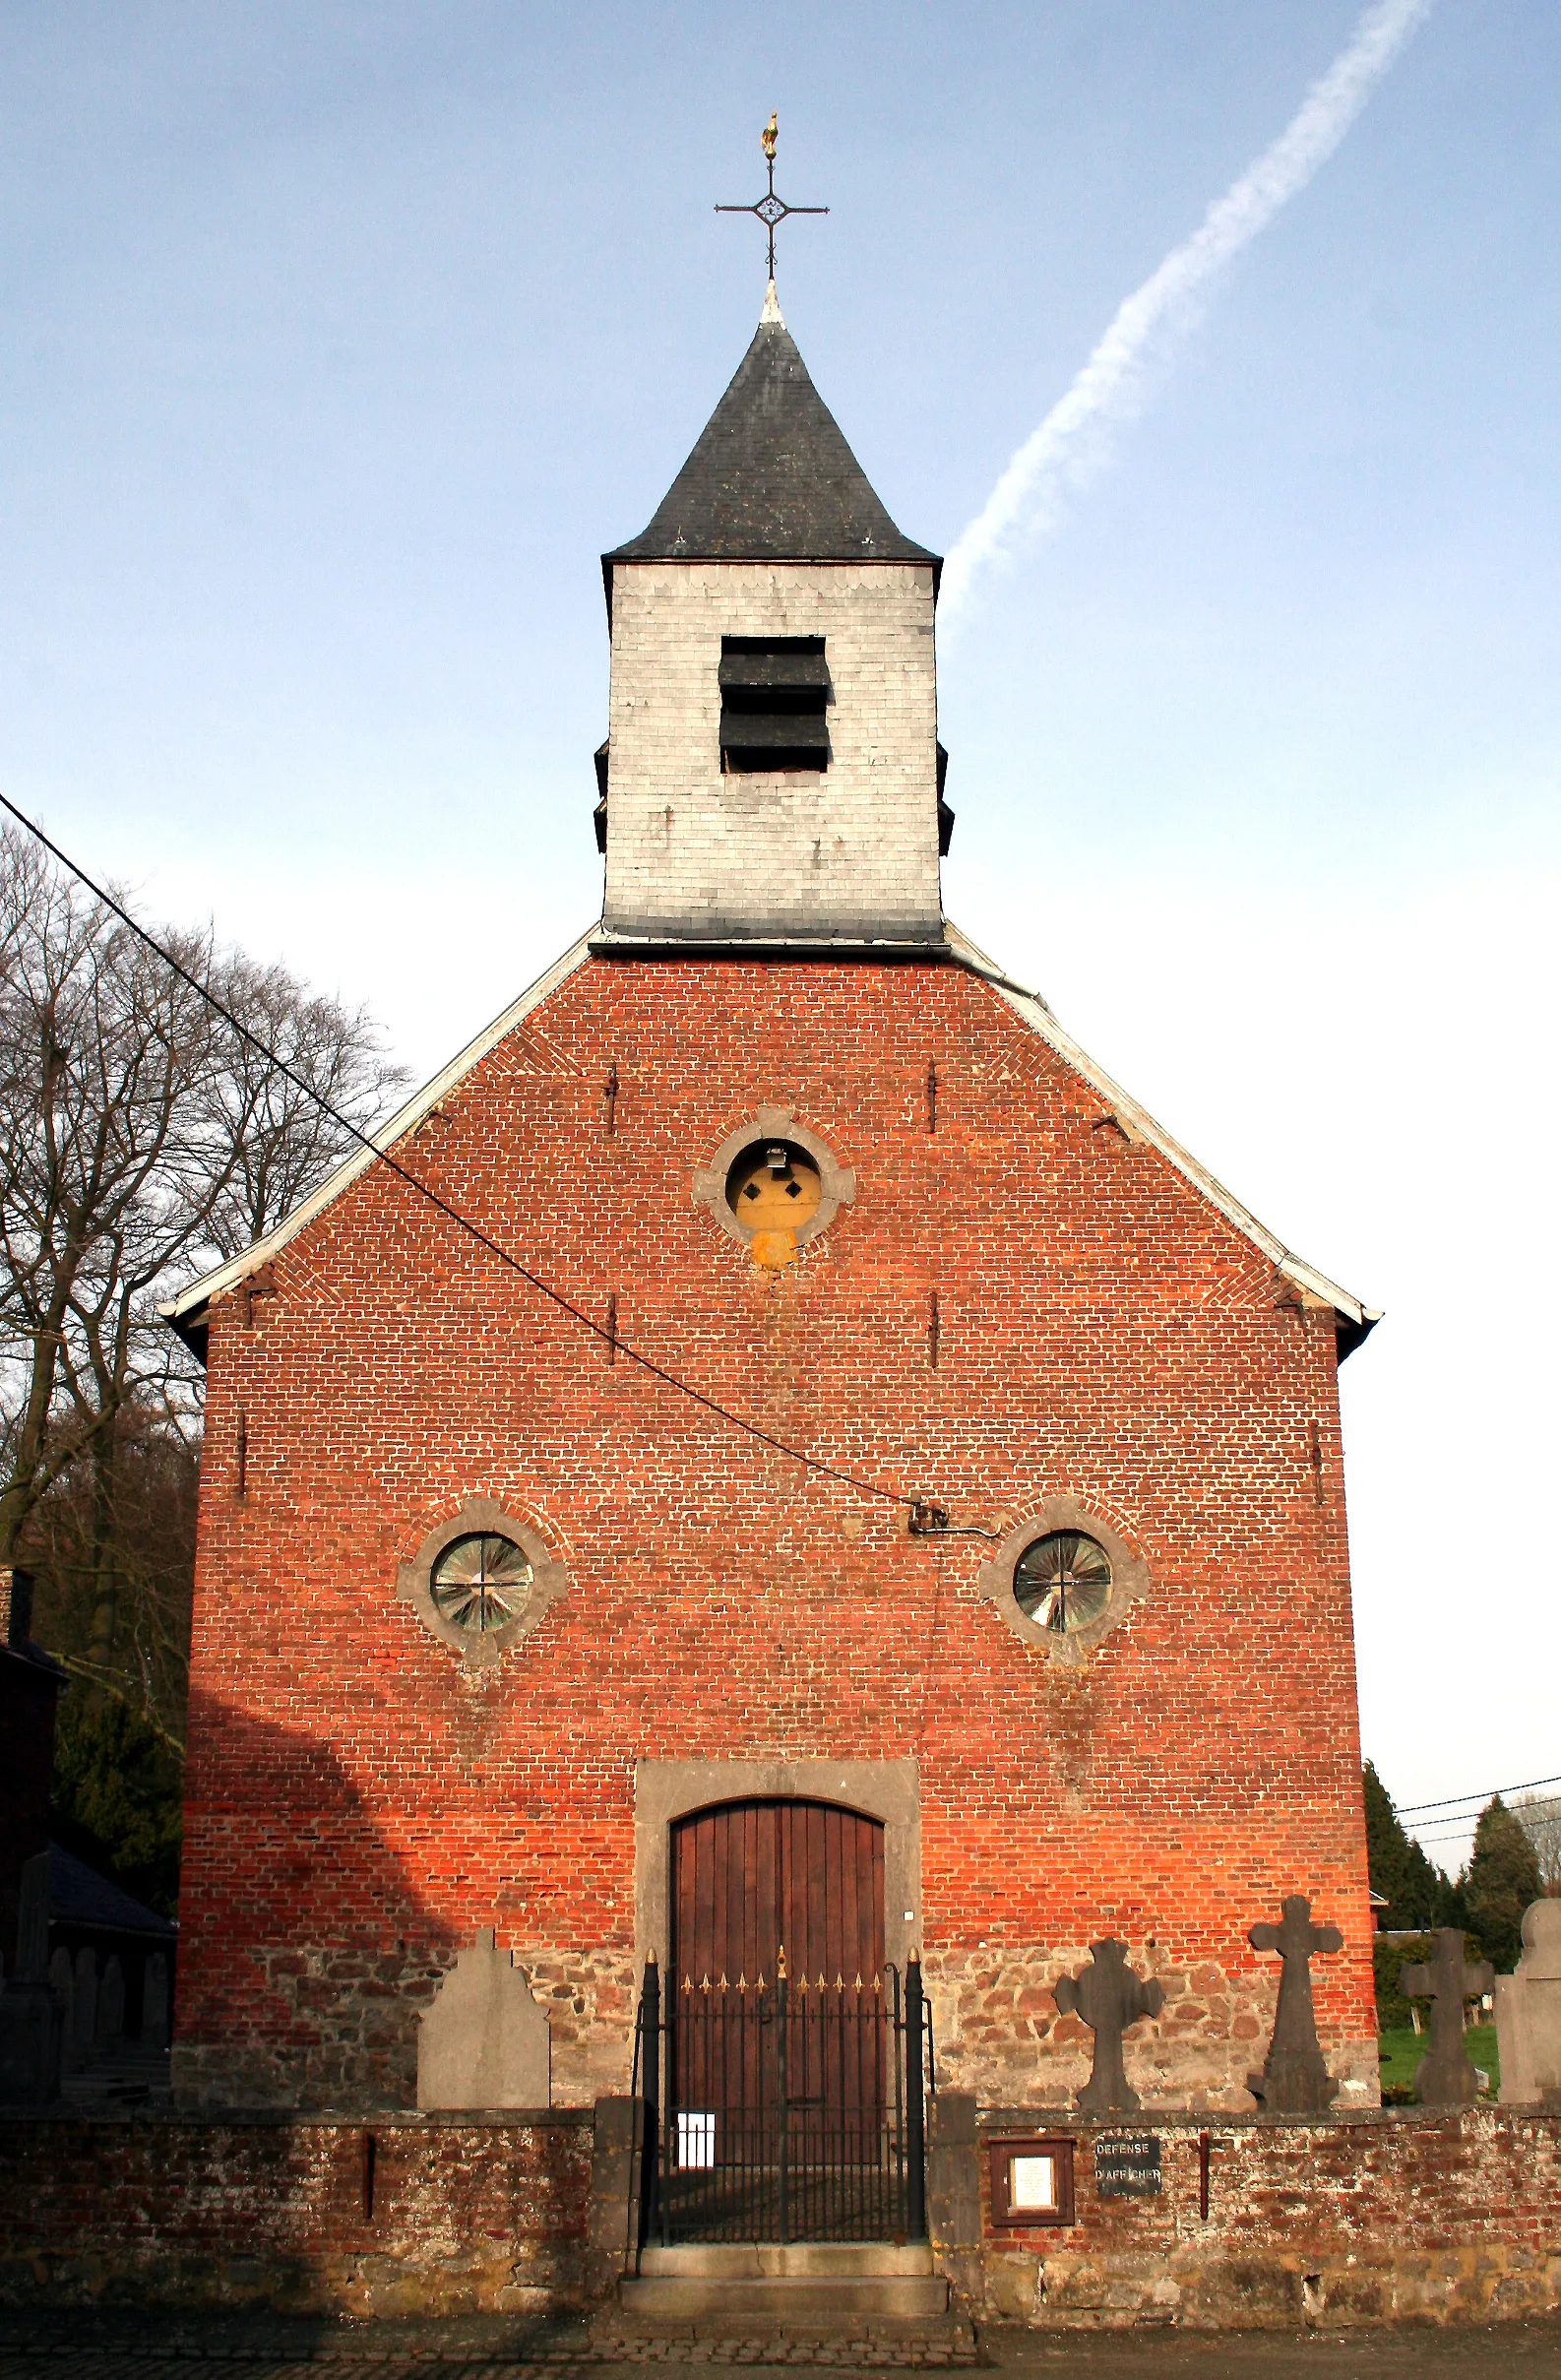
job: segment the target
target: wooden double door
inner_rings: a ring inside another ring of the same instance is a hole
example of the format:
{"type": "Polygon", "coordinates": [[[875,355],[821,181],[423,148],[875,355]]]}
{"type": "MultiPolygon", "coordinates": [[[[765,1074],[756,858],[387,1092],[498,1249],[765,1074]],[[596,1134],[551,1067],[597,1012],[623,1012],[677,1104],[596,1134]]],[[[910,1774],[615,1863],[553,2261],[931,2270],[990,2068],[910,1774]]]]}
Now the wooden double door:
{"type": "Polygon", "coordinates": [[[663,2239],[878,2239],[905,2236],[912,2214],[905,2108],[907,2048],[900,1978],[884,1965],[884,1825],[856,1811],[817,1801],[749,1799],[694,1813],[672,1829],[670,1960],[656,2034],[642,2033],[639,2064],[656,2112],[657,2163],[645,2214],[646,2233],[663,2239]]]}
{"type": "Polygon", "coordinates": [[[782,1962],[793,1986],[804,1978],[812,1988],[870,1990],[884,1975],[884,1829],[882,1823],[846,1808],[815,1801],[752,1799],[696,1812],[673,1826],[671,1868],[672,1906],[670,1976],[673,1991],[756,1986],[761,1975],[774,1984],[782,1962]]]}

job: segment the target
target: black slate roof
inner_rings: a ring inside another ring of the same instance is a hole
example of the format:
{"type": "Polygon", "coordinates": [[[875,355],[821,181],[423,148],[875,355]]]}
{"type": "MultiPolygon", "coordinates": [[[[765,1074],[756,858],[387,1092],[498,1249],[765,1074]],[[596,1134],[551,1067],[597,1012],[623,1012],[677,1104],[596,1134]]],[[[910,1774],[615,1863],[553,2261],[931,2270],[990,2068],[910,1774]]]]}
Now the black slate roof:
{"type": "Polygon", "coordinates": [[[813,384],[796,345],[782,322],[762,320],[744,358],[697,443],[645,532],[603,557],[604,571],[616,560],[665,559],[876,561],[939,563],[939,559],[897,529],[813,384]]]}
{"type": "Polygon", "coordinates": [[[178,1931],[171,1921],[157,1914],[57,1844],[49,1844],[49,1915],[52,1920],[88,1927],[151,1935],[171,1940],[178,1931]]]}

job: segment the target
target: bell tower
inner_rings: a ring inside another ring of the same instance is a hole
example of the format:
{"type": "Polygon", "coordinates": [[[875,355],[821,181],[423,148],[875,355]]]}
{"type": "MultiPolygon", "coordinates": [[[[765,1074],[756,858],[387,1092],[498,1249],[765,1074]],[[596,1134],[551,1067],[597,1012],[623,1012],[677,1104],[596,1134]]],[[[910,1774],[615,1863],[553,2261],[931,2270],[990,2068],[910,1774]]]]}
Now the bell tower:
{"type": "Polygon", "coordinates": [[[944,938],[938,863],[953,820],[942,800],[943,755],[937,739],[935,607],[940,560],[896,528],[812,383],[770,282],[759,326],[736,374],[646,531],[602,558],[611,634],[609,735],[598,756],[597,833],[607,862],[602,948],[766,943],[923,948],[944,938]]]}

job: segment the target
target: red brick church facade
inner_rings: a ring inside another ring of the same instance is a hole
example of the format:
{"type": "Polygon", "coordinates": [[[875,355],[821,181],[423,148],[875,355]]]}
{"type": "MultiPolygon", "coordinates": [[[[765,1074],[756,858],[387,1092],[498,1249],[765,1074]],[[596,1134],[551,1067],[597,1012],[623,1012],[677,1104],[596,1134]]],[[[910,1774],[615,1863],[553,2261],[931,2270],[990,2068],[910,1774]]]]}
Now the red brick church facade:
{"type": "Polygon", "coordinates": [[[1375,1317],[1281,1246],[942,916],[936,859],[948,830],[934,701],[936,561],[894,529],[769,307],[752,350],[650,531],[606,560],[614,689],[601,774],[605,918],[394,1121],[386,1140],[407,1170],[566,1296],[603,1337],[547,1298],[380,1161],[354,1160],[269,1241],[185,1293],[172,1316],[208,1361],[175,2078],[191,2102],[372,2107],[414,2102],[419,2020],[460,1949],[492,1927],[547,2015],[553,2102],[576,2105],[628,2088],[635,1995],[650,1953],[676,1986],[673,1836],[697,1811],[780,1803],[858,1813],[880,1828],[881,1956],[922,1958],[942,2082],[1005,2107],[1068,2105],[1089,2068],[1090,2036],[1052,1991],[1112,1934],[1165,2001],[1127,2036],[1127,2073],[1148,2107],[1243,2107],[1271,2027],[1278,1968],[1246,1936],[1299,1891],[1344,1944],[1313,1965],[1320,2040],[1348,2102],[1378,2096],[1337,1366],[1375,1317]],[[636,1352],[770,1435],[763,1442],[634,1360],[636,1352]]]}

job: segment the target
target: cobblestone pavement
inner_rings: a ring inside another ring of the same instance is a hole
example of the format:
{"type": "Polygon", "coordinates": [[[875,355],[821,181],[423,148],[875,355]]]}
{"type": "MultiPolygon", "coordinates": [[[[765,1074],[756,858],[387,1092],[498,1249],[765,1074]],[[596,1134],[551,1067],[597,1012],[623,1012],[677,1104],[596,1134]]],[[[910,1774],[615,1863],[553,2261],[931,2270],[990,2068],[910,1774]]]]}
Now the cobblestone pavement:
{"type": "MultiPolygon", "coordinates": [[[[595,2339],[580,2324],[544,2328],[506,2321],[340,2323],[210,2315],[0,2312],[0,2380],[626,2380],[649,2363],[662,2369],[739,2365],[758,2374],[803,2370],[944,2368],[968,2361],[939,2345],[864,2338],[832,2342],[664,2339],[635,2344],[595,2339]]],[[[1346,2333],[1215,2334],[1163,2331],[1117,2334],[1043,2334],[1017,2328],[988,2329],[980,2338],[980,2360],[1009,2380],[1561,2380],[1561,2318],[1474,2327],[1363,2328],[1346,2333]]]]}

